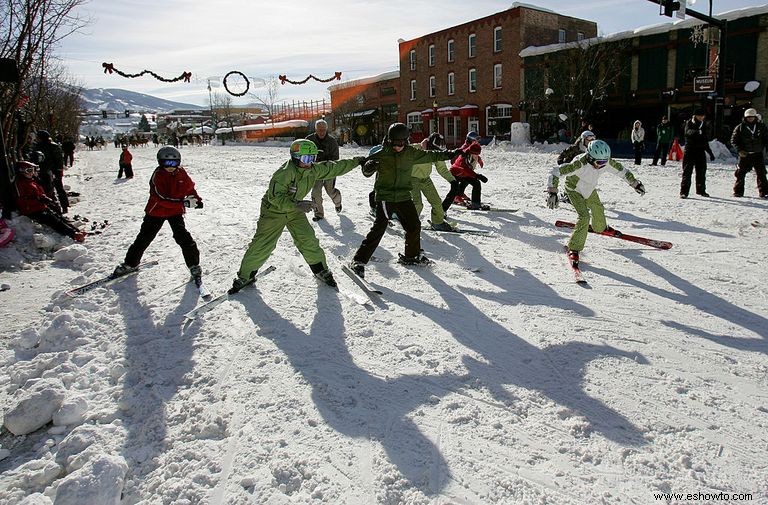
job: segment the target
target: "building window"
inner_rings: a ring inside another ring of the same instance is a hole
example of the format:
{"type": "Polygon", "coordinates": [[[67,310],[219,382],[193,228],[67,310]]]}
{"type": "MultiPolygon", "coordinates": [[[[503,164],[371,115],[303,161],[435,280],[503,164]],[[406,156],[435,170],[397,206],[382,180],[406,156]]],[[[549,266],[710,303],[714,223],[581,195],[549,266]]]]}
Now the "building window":
{"type": "Polygon", "coordinates": [[[435,52],[435,45],[433,44],[428,46],[428,63],[430,67],[434,66],[435,64],[436,53],[435,52]]]}
{"type": "Polygon", "coordinates": [[[436,95],[436,81],[435,76],[430,76],[429,81],[429,96],[431,97],[435,97],[436,95]]]}
{"type": "Polygon", "coordinates": [[[471,58],[476,56],[476,34],[470,34],[468,38],[468,57],[471,58]]]}
{"type": "Polygon", "coordinates": [[[566,30],[564,29],[559,29],[558,32],[558,43],[562,43],[566,42],[566,30]]]}
{"type": "Polygon", "coordinates": [[[502,49],[502,27],[498,27],[494,28],[494,52],[500,52],[502,49]]]}
{"type": "Polygon", "coordinates": [[[581,41],[584,40],[585,36],[583,32],[577,32],[577,41],[581,41]]]}
{"type": "Polygon", "coordinates": [[[469,79],[469,86],[468,88],[469,92],[476,92],[477,90],[476,75],[476,69],[472,67],[469,71],[468,75],[469,79]]]}
{"type": "Polygon", "coordinates": [[[409,54],[410,68],[410,70],[416,70],[416,52],[415,50],[411,50],[409,54]]]}
{"type": "Polygon", "coordinates": [[[452,72],[448,74],[447,79],[447,94],[450,95],[454,95],[455,93],[455,74],[452,72]]]}
{"type": "Polygon", "coordinates": [[[406,117],[408,127],[410,132],[417,131],[421,131],[422,127],[422,116],[420,112],[408,113],[406,117]]]}
{"type": "Polygon", "coordinates": [[[395,87],[391,87],[387,86],[389,87],[384,87],[380,89],[380,96],[389,96],[394,95],[397,93],[395,87]]]}
{"type": "Polygon", "coordinates": [[[497,104],[486,107],[486,128],[490,135],[498,135],[508,133],[510,132],[512,120],[512,106],[508,104],[497,104]]]}
{"type": "Polygon", "coordinates": [[[416,98],[416,80],[411,80],[410,83],[410,100],[415,100],[416,98]]]}
{"type": "Polygon", "coordinates": [[[454,144],[458,135],[458,127],[460,118],[451,116],[446,118],[445,127],[445,135],[448,139],[452,139],[454,144]]]}
{"type": "Polygon", "coordinates": [[[453,62],[455,57],[454,46],[454,39],[449,39],[447,43],[447,61],[449,62],[453,62]]]}
{"type": "Polygon", "coordinates": [[[502,64],[495,64],[493,68],[493,85],[494,89],[502,88],[502,64]]]}

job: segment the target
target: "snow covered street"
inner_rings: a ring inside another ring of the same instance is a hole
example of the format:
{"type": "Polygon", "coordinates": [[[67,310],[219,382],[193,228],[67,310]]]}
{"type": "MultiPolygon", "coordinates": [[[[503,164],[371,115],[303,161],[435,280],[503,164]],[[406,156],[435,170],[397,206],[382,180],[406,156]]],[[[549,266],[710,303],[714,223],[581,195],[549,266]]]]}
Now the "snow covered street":
{"type": "MultiPolygon", "coordinates": [[[[119,149],[80,151],[64,182],[82,195],[69,212],[111,224],[79,245],[55,235],[59,251],[42,251],[33,245],[34,226],[24,217],[11,221],[18,238],[0,252],[0,282],[12,287],[0,293],[1,413],[29,405],[10,430],[8,422],[0,435],[0,504],[380,504],[506,504],[683,503],[684,499],[655,500],[656,493],[751,494],[751,503],[768,503],[768,201],[757,198],[754,172],[748,175],[744,199],[731,197],[735,162],[722,157],[708,167],[708,198],[679,199],[680,162],[658,167],[621,160],[644,184],[648,194],[640,198],[623,180],[605,174],[598,185],[610,225],[624,232],[674,243],[668,252],[590,233],[581,259],[587,286],[575,284],[562,249],[570,233],[552,225],[557,220],[576,221],[572,206],[546,209],[546,182],[557,152],[501,146],[484,148],[483,202],[520,211],[511,213],[449,211],[450,222],[494,232],[488,236],[422,232],[422,246],[436,266],[407,268],[395,263],[404,241],[400,226],[389,229],[365,275],[384,295],[364,306],[352,299],[366,296],[341,271],[370,228],[367,197],[373,183],[357,169],[336,181],[344,201],[339,215],[325,194],[325,220],[313,224],[342,292],[338,293],[317,282],[286,232],[268,264],[278,268],[233,299],[189,324],[183,316],[201,302],[167,225],[143,256],[160,264],[71,300],[63,292],[111,273],[139,231],[157,149],[133,148],[134,180],[116,180],[119,149]]],[[[229,287],[256,226],[261,198],[272,174],[288,157],[287,146],[184,146],[182,160],[206,206],[186,213],[187,227],[199,246],[206,285],[216,296],[229,287]]],[[[341,147],[341,158],[365,155],[368,149],[341,147]]],[[[449,184],[433,173],[434,184],[445,195],[449,184]]]]}

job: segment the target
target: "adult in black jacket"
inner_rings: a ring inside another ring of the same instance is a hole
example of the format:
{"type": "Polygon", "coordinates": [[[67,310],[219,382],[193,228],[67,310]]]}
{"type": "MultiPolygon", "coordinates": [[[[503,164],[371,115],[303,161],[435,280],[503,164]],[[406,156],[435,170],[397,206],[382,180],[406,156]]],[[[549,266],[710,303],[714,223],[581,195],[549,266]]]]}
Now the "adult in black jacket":
{"type": "Polygon", "coordinates": [[[68,196],[63,186],[63,181],[64,163],[63,152],[59,144],[53,142],[49,133],[45,130],[41,130],[36,133],[36,143],[33,150],[42,152],[45,158],[40,165],[40,172],[39,177],[46,194],[52,199],[58,197],[58,201],[62,214],[66,214],[69,206],[68,196]]]}
{"type": "MultiPolygon", "coordinates": [[[[315,122],[315,132],[306,137],[306,139],[313,141],[319,150],[316,161],[335,161],[339,160],[339,147],[335,138],[327,133],[328,129],[327,122],[321,119],[315,122]]],[[[336,182],[336,178],[327,180],[318,180],[313,187],[311,195],[314,206],[314,215],[313,220],[318,221],[324,218],[324,214],[322,194],[323,187],[334,204],[336,212],[342,211],[342,197],[341,193],[335,186],[336,182]]]]}
{"type": "Polygon", "coordinates": [[[753,167],[756,173],[758,190],[760,198],[768,198],[768,181],[766,177],[766,169],[763,152],[768,144],[768,129],[765,124],[757,120],[757,111],[753,108],[749,108],[744,113],[744,120],[733,129],[731,140],[732,146],[737,150],[739,159],[735,175],[736,179],[733,190],[733,197],[743,197],[746,175],[753,167]]]}
{"type": "Polygon", "coordinates": [[[703,131],[705,115],[704,109],[696,109],[692,118],[686,122],[684,127],[685,143],[683,159],[683,171],[680,192],[680,198],[687,198],[690,190],[692,174],[695,168],[696,180],[696,194],[705,197],[710,197],[706,190],[706,177],[707,161],[705,155],[708,153],[712,162],[715,158],[709,146],[707,138],[703,131]]]}

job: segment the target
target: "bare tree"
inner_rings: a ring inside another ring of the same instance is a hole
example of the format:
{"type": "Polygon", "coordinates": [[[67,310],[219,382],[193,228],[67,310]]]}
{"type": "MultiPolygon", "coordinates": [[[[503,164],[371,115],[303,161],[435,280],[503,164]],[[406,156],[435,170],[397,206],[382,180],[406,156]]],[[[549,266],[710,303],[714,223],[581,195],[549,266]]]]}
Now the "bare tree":
{"type": "Polygon", "coordinates": [[[264,90],[258,93],[254,92],[249,93],[249,96],[266,109],[270,116],[271,121],[274,125],[274,116],[276,112],[276,106],[278,102],[280,82],[275,76],[271,76],[265,81],[264,90]]]}
{"type": "MultiPolygon", "coordinates": [[[[45,96],[40,90],[51,90],[55,88],[44,83],[54,82],[50,74],[53,50],[65,38],[89,24],[89,20],[76,13],[76,8],[82,5],[88,0],[0,0],[0,33],[3,34],[0,40],[0,58],[8,58],[16,61],[18,68],[18,82],[0,85],[0,125],[4,138],[9,139],[14,119],[14,112],[21,108],[24,102],[30,103],[37,114],[43,109],[42,102],[45,96]]],[[[30,119],[36,123],[41,119],[33,115],[30,119]]]]}
{"type": "Polygon", "coordinates": [[[617,91],[620,80],[629,69],[631,59],[627,57],[628,40],[611,41],[605,42],[600,39],[590,39],[576,43],[572,43],[572,47],[551,53],[547,53],[537,58],[536,65],[526,70],[526,95],[525,104],[527,115],[541,117],[548,114],[566,113],[569,130],[573,133],[577,127],[577,117],[590,117],[597,107],[601,106],[609,95],[617,91]]]}

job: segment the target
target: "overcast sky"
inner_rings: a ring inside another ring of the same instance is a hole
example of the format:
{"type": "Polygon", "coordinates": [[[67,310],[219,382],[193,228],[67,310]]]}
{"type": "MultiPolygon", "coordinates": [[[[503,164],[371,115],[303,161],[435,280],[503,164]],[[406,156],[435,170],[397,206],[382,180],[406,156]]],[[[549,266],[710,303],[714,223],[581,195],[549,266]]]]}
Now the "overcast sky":
{"type": "MultiPolygon", "coordinates": [[[[80,9],[82,14],[91,16],[94,22],[81,33],[68,37],[57,51],[75,80],[87,88],[121,88],[182,102],[208,105],[207,78],[220,77],[235,69],[250,77],[266,79],[283,74],[293,80],[301,80],[310,74],[326,79],[339,70],[346,81],[398,69],[397,39],[410,39],[509,9],[514,3],[488,0],[365,0],[354,2],[335,0],[286,0],[268,3],[256,0],[134,0],[125,3],[108,0],[93,0],[80,9]],[[186,71],[193,73],[192,83],[167,84],[148,76],[131,79],[103,73],[102,62],[110,62],[125,73],[137,73],[146,68],[171,79],[186,71]]],[[[599,34],[603,35],[670,21],[669,17],[659,16],[659,7],[646,0],[541,0],[527,3],[568,15],[597,22],[599,34]]],[[[280,86],[279,99],[293,100],[329,98],[326,83],[280,86]]],[[[708,15],[711,3],[713,14],[766,3],[746,0],[697,0],[691,8],[708,15]]],[[[236,103],[252,101],[245,97],[236,103]]]]}

